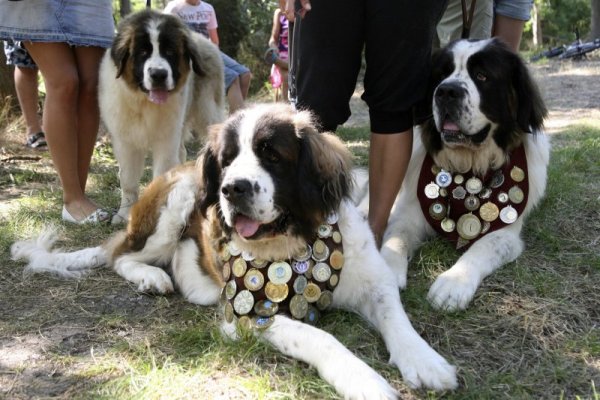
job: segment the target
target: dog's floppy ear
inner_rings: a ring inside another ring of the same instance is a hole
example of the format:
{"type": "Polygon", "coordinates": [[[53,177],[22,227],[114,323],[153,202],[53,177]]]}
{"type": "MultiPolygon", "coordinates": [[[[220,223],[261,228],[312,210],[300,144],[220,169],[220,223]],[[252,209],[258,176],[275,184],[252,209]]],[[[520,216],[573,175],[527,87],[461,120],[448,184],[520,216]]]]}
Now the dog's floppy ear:
{"type": "MultiPolygon", "coordinates": [[[[295,116],[296,128],[301,140],[301,147],[299,159],[298,178],[301,183],[300,196],[300,203],[307,207],[312,207],[316,211],[324,210],[327,214],[337,210],[341,201],[349,196],[352,186],[352,180],[350,171],[352,163],[352,157],[350,152],[340,139],[331,133],[318,133],[307,112],[302,112],[295,116]]],[[[327,215],[314,215],[317,223],[327,215]]]]}
{"type": "Polygon", "coordinates": [[[196,166],[200,170],[201,178],[201,191],[199,203],[201,213],[206,217],[207,209],[211,206],[217,204],[219,200],[219,195],[221,168],[218,157],[219,151],[219,142],[218,138],[223,126],[222,124],[209,126],[209,139],[204,146],[198,159],[196,166]]]}
{"type": "Polygon", "coordinates": [[[186,52],[191,62],[194,73],[200,76],[213,75],[217,74],[219,68],[222,64],[222,60],[218,49],[214,44],[197,33],[190,30],[187,35],[186,46],[186,52]]]}
{"type": "Polygon", "coordinates": [[[133,40],[134,34],[133,30],[128,26],[122,23],[121,22],[121,27],[118,31],[113,41],[110,51],[111,58],[113,61],[117,69],[117,73],[116,78],[119,78],[123,73],[130,55],[130,48],[133,40]]]}
{"type": "Polygon", "coordinates": [[[516,100],[515,111],[516,109],[516,117],[518,126],[522,132],[530,132],[534,133],[542,128],[544,119],[547,115],[547,109],[540,94],[538,87],[533,80],[525,64],[519,55],[515,54],[511,51],[507,49],[513,65],[512,84],[516,100]]]}

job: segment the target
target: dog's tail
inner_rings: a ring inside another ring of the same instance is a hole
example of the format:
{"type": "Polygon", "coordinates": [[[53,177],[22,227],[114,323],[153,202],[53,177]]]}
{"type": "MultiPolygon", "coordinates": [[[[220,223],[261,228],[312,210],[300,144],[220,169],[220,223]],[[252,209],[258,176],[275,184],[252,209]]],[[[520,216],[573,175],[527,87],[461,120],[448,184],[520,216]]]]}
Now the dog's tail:
{"type": "Polygon", "coordinates": [[[24,271],[25,274],[40,273],[50,273],[67,278],[79,278],[88,273],[92,269],[106,265],[111,265],[114,251],[125,239],[124,232],[119,232],[103,245],[70,252],[66,252],[59,249],[51,249],[58,238],[58,233],[55,227],[50,226],[44,229],[37,238],[15,242],[11,247],[11,255],[13,260],[24,260],[29,262],[24,271]]]}

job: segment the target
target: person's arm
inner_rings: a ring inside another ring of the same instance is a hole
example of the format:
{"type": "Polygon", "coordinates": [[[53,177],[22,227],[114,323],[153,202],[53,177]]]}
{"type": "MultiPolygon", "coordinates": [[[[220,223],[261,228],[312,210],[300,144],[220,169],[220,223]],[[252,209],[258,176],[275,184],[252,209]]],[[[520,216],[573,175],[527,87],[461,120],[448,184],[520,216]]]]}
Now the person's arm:
{"type": "Polygon", "coordinates": [[[216,28],[214,29],[208,29],[209,37],[210,40],[217,46],[219,46],[219,38],[218,33],[216,28]]]}
{"type": "Polygon", "coordinates": [[[272,27],[272,31],[271,36],[268,43],[268,46],[273,48],[277,48],[279,40],[278,40],[280,32],[281,26],[279,19],[280,14],[284,11],[277,9],[276,9],[274,14],[272,27]]]}
{"type": "MultiPolygon", "coordinates": [[[[294,8],[295,0],[286,0],[286,6],[285,13],[288,20],[293,22],[295,17],[294,8]]],[[[311,5],[309,0],[300,0],[301,6],[301,7],[299,11],[300,16],[303,18],[307,12],[311,10],[311,5]]]]}

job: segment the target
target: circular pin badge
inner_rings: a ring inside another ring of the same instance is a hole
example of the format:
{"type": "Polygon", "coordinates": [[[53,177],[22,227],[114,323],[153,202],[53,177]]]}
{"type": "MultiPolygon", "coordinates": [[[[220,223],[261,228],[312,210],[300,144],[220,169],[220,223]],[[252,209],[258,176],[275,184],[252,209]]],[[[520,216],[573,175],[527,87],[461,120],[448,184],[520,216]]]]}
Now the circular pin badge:
{"type": "Polygon", "coordinates": [[[293,256],[294,260],[301,261],[305,261],[310,259],[312,254],[312,250],[310,246],[310,245],[307,244],[302,250],[293,256]]]}
{"type": "Polygon", "coordinates": [[[222,273],[224,281],[228,281],[231,275],[231,267],[228,261],[223,264],[222,271],[222,273]]]}
{"type": "Polygon", "coordinates": [[[269,327],[273,324],[275,318],[271,317],[266,317],[254,316],[256,317],[252,317],[251,322],[252,320],[252,326],[257,329],[265,329],[269,327]]]}
{"type": "Polygon", "coordinates": [[[478,194],[483,188],[483,184],[481,180],[479,178],[475,177],[471,177],[466,181],[465,186],[467,192],[471,194],[478,194]]]}
{"type": "Polygon", "coordinates": [[[511,202],[515,204],[519,204],[523,202],[524,198],[524,193],[522,189],[515,185],[509,189],[508,195],[511,202]]]}
{"type": "Polygon", "coordinates": [[[460,237],[467,240],[471,240],[475,238],[480,234],[482,226],[481,221],[474,215],[469,213],[463,215],[458,219],[456,227],[458,233],[460,237]]]}
{"type": "Polygon", "coordinates": [[[429,206],[429,213],[432,218],[439,221],[443,219],[446,215],[446,210],[447,212],[446,206],[439,202],[435,202],[429,206]]]}
{"type": "Polygon", "coordinates": [[[316,303],[317,308],[321,311],[323,311],[329,308],[333,301],[333,293],[330,291],[326,290],[321,293],[321,295],[318,301],[316,303]]]}
{"type": "Polygon", "coordinates": [[[435,182],[439,187],[444,188],[449,186],[452,182],[452,175],[448,172],[444,170],[442,170],[436,175],[435,180],[435,182]]]}
{"type": "Polygon", "coordinates": [[[498,188],[503,185],[505,179],[503,174],[501,170],[499,170],[494,173],[490,182],[490,186],[493,188],[498,188]]]}
{"type": "Polygon", "coordinates": [[[308,303],[306,299],[303,295],[296,294],[291,298],[289,306],[290,312],[295,319],[301,319],[305,317],[307,313],[308,309],[308,303]]]}
{"type": "Polygon", "coordinates": [[[500,192],[499,194],[498,192],[497,198],[498,202],[504,204],[508,202],[509,198],[507,193],[505,192],[500,192]]]}
{"type": "Polygon", "coordinates": [[[430,199],[435,199],[439,197],[439,186],[436,184],[432,182],[432,183],[427,184],[424,189],[425,196],[430,199]]]}
{"type": "Polygon", "coordinates": [[[488,232],[491,227],[491,226],[490,222],[486,221],[483,221],[482,225],[481,234],[482,235],[488,232]]]}
{"type": "Polygon", "coordinates": [[[328,287],[332,289],[334,289],[337,285],[339,282],[339,275],[335,274],[333,274],[328,282],[328,287]]]}
{"type": "Polygon", "coordinates": [[[467,193],[463,186],[456,186],[452,191],[452,197],[455,199],[460,200],[464,199],[467,193]]]}
{"type": "Polygon", "coordinates": [[[464,176],[460,174],[458,174],[454,176],[454,183],[458,185],[459,185],[463,184],[464,180],[464,176]]]}
{"type": "Polygon", "coordinates": [[[522,182],[525,178],[525,174],[524,170],[517,166],[515,166],[511,169],[510,173],[511,179],[516,182],[522,182]]]}
{"type": "Polygon", "coordinates": [[[480,205],[480,201],[479,198],[473,195],[469,195],[465,200],[464,203],[465,208],[470,211],[473,211],[478,209],[480,205]]]}
{"type": "Polygon", "coordinates": [[[321,224],[317,229],[317,233],[318,237],[323,238],[321,239],[329,238],[332,234],[333,229],[331,225],[325,224],[321,224]]]}
{"type": "Polygon", "coordinates": [[[241,251],[234,242],[229,242],[228,245],[228,249],[231,256],[237,256],[241,254],[241,251]]]}
{"type": "Polygon", "coordinates": [[[332,225],[333,225],[338,222],[339,218],[338,214],[334,212],[333,212],[327,216],[326,220],[327,224],[332,225]]]}
{"type": "Polygon", "coordinates": [[[267,272],[269,281],[275,284],[285,284],[291,279],[292,275],[292,268],[288,263],[283,261],[273,262],[268,268],[267,272]]]}
{"type": "Polygon", "coordinates": [[[233,275],[237,277],[243,277],[247,270],[247,265],[246,261],[242,258],[237,258],[233,263],[231,268],[232,268],[233,275]]]}
{"type": "Polygon", "coordinates": [[[236,295],[237,291],[237,285],[235,281],[236,280],[230,280],[225,286],[224,290],[226,299],[231,300],[236,295]]]}
{"type": "Polygon", "coordinates": [[[268,263],[268,261],[261,259],[255,259],[249,262],[254,267],[258,269],[264,268],[268,263]]]}
{"type": "Polygon", "coordinates": [[[338,231],[334,231],[332,234],[332,238],[334,242],[334,243],[338,244],[342,242],[342,236],[340,232],[338,231]]]}
{"type": "Polygon", "coordinates": [[[499,210],[496,204],[495,204],[491,202],[486,202],[481,206],[479,210],[479,214],[482,220],[484,221],[491,222],[497,219],[499,215],[499,210]]]}
{"type": "Polygon", "coordinates": [[[492,193],[492,189],[485,187],[479,194],[479,198],[484,200],[490,198],[492,193]]]}
{"type": "Polygon", "coordinates": [[[262,273],[256,269],[251,269],[244,275],[244,286],[251,291],[255,291],[259,290],[263,287],[264,283],[264,277],[262,273]]]}
{"type": "Polygon", "coordinates": [[[264,299],[257,302],[254,306],[254,312],[259,316],[267,317],[275,315],[278,312],[279,304],[268,299],[264,299]]]}
{"type": "Polygon", "coordinates": [[[248,262],[249,262],[255,259],[255,258],[251,252],[247,251],[242,251],[241,255],[244,260],[248,262]]]}
{"type": "Polygon", "coordinates": [[[305,276],[301,275],[298,275],[294,281],[293,285],[293,289],[296,294],[302,294],[304,291],[308,283],[308,281],[305,276]]]}
{"type": "Polygon", "coordinates": [[[319,262],[324,261],[329,257],[329,250],[326,244],[322,240],[318,239],[314,242],[312,249],[313,247],[313,252],[312,257],[315,261],[319,262]]]}
{"type": "Polygon", "coordinates": [[[317,322],[320,316],[320,314],[317,308],[313,306],[309,305],[306,316],[303,320],[304,322],[308,324],[313,325],[317,322]]]}
{"type": "Polygon", "coordinates": [[[331,252],[331,254],[329,260],[330,265],[333,269],[338,270],[342,269],[342,268],[344,264],[344,257],[343,253],[339,250],[335,250],[331,252]]]}
{"type": "Polygon", "coordinates": [[[501,221],[507,224],[511,224],[515,222],[516,221],[518,217],[518,212],[511,206],[509,205],[505,207],[500,211],[500,217],[501,221]]]}
{"type": "Polygon", "coordinates": [[[319,298],[321,294],[321,290],[318,285],[315,285],[317,284],[310,282],[312,283],[308,283],[304,290],[303,295],[309,303],[311,303],[316,302],[319,298]]]}
{"type": "Polygon", "coordinates": [[[275,284],[272,282],[267,282],[265,286],[265,294],[268,299],[274,302],[278,303],[286,299],[290,290],[286,284],[275,284]]]}
{"type": "Polygon", "coordinates": [[[449,218],[444,218],[441,222],[441,229],[448,233],[453,232],[455,228],[455,221],[449,218]]]}
{"type": "Polygon", "coordinates": [[[251,311],[254,305],[254,297],[249,290],[241,290],[236,296],[233,302],[233,307],[235,311],[238,315],[244,315],[251,311]]]}
{"type": "Polygon", "coordinates": [[[331,270],[330,266],[325,263],[321,262],[316,264],[313,268],[312,273],[313,279],[319,282],[326,282],[331,276],[331,270]]]}
{"type": "Polygon", "coordinates": [[[310,266],[310,261],[292,261],[292,270],[299,274],[303,274],[307,272],[309,270],[310,266]]]}
{"type": "Polygon", "coordinates": [[[234,310],[232,304],[229,302],[228,301],[225,305],[224,310],[224,317],[226,321],[226,322],[230,323],[233,322],[234,316],[234,310]]]}
{"type": "Polygon", "coordinates": [[[440,197],[447,197],[448,195],[448,188],[441,188],[440,187],[439,192],[440,197]]]}

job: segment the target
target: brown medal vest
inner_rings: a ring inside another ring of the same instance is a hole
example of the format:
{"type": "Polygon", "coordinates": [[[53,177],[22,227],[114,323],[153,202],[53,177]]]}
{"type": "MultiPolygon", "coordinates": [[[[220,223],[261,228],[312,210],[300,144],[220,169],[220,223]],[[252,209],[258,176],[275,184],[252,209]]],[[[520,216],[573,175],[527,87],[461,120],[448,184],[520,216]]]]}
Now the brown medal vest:
{"type": "Polygon", "coordinates": [[[474,175],[471,171],[463,174],[443,170],[436,165],[429,153],[425,157],[421,169],[418,186],[418,197],[424,216],[433,229],[456,245],[456,249],[466,249],[474,242],[484,235],[515,222],[526,207],[529,187],[527,163],[524,147],[521,145],[513,151],[508,162],[501,168],[489,172],[483,177],[474,175]]]}

